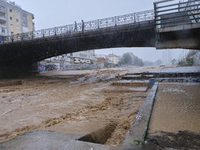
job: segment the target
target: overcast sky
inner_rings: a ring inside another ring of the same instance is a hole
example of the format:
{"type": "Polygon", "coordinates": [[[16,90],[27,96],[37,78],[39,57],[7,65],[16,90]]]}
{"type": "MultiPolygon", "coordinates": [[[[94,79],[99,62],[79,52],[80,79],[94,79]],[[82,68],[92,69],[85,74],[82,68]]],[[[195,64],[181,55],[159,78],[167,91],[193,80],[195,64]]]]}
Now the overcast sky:
{"type": "MultiPolygon", "coordinates": [[[[88,21],[121,15],[153,9],[153,2],[157,1],[159,0],[13,0],[25,10],[26,10],[34,14],[35,18],[35,24],[36,30],[61,26],[74,23],[74,21],[81,22],[81,20],[88,21]]],[[[162,50],[157,50],[154,48],[121,48],[117,49],[109,49],[99,50],[95,52],[101,54],[111,54],[112,52],[117,55],[121,55],[127,52],[131,52],[144,60],[150,60],[155,61],[158,59],[162,59],[162,50]]],[[[172,54],[172,58],[178,58],[184,50],[174,50],[172,54]]]]}

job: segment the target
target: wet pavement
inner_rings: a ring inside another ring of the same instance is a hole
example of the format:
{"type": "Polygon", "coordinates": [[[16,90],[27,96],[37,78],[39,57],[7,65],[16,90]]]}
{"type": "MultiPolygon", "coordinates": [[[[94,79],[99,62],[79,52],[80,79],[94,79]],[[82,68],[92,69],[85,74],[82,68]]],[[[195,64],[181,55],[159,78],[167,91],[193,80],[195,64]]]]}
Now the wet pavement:
{"type": "Polygon", "coordinates": [[[149,126],[148,135],[147,137],[151,139],[156,139],[160,145],[160,146],[165,147],[169,147],[180,148],[182,147],[187,148],[191,148],[200,149],[200,109],[200,83],[186,82],[179,83],[173,82],[168,82],[162,83],[162,81],[159,85],[152,114],[149,126]]]}
{"type": "Polygon", "coordinates": [[[28,132],[21,135],[0,145],[0,149],[3,150],[94,150],[96,149],[101,150],[99,149],[108,150],[115,150],[118,148],[109,146],[91,143],[79,141],[77,139],[83,136],[84,135],[78,134],[66,133],[54,132],[38,130],[36,130],[34,131],[28,132]]]}

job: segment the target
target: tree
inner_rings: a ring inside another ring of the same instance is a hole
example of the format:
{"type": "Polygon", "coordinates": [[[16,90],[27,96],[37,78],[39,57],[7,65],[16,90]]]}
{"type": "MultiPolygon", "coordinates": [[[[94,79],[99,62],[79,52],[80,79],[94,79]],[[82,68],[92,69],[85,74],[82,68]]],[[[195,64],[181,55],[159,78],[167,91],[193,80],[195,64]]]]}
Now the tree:
{"type": "Polygon", "coordinates": [[[118,62],[118,66],[119,64],[120,66],[124,64],[125,64],[123,59],[122,59],[118,62]]]}
{"type": "Polygon", "coordinates": [[[186,58],[186,61],[188,66],[192,66],[194,62],[193,63],[193,58],[186,58]]]}
{"type": "Polygon", "coordinates": [[[147,66],[154,66],[154,63],[149,61],[144,61],[144,65],[147,66]]]}
{"type": "Polygon", "coordinates": [[[144,66],[144,64],[141,58],[140,60],[138,57],[135,57],[134,60],[134,65],[137,66],[144,66]]]}
{"type": "Polygon", "coordinates": [[[138,66],[138,59],[137,55],[134,59],[134,65],[137,66],[138,66]]]}
{"type": "Polygon", "coordinates": [[[143,59],[138,59],[138,66],[142,66],[140,67],[144,66],[144,64],[142,60],[143,59]]]}
{"type": "Polygon", "coordinates": [[[178,62],[178,65],[183,66],[192,66],[193,64],[193,58],[186,58],[186,60],[182,60],[178,62]]]}
{"type": "Polygon", "coordinates": [[[177,65],[177,61],[178,60],[174,59],[171,61],[172,65],[177,65]]]}
{"type": "Polygon", "coordinates": [[[159,58],[156,62],[155,60],[155,65],[158,66],[159,66],[163,63],[162,62],[159,58]]]}
{"type": "Polygon", "coordinates": [[[122,62],[124,62],[124,64],[132,65],[132,58],[129,53],[125,53],[122,58],[122,62]]]}

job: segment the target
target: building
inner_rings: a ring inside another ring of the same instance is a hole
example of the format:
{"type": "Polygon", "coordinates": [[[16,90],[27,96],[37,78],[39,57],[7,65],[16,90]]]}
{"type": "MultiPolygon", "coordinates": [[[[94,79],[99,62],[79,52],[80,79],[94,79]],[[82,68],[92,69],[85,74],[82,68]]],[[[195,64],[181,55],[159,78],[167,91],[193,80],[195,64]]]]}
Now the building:
{"type": "Polygon", "coordinates": [[[81,64],[87,63],[85,64],[90,64],[95,63],[93,62],[97,60],[95,56],[95,50],[88,50],[86,51],[77,52],[73,53],[67,54],[67,57],[71,58],[74,64],[79,64],[83,63],[81,64]]]}
{"type": "Polygon", "coordinates": [[[18,5],[13,2],[5,0],[0,0],[0,36],[5,36],[12,35],[20,33],[30,32],[35,30],[35,25],[33,21],[34,17],[34,15],[33,14],[22,9],[22,7],[18,5]]]}
{"type": "Polygon", "coordinates": [[[162,53],[162,63],[165,65],[171,65],[172,55],[172,54],[171,50],[163,50],[162,53]]]}
{"type": "Polygon", "coordinates": [[[114,64],[118,64],[119,60],[120,62],[120,57],[116,55],[112,54],[109,54],[108,57],[112,62],[114,64]]]}
{"type": "Polygon", "coordinates": [[[106,58],[107,56],[103,54],[96,54],[94,55],[98,58],[106,58]]]}
{"type": "Polygon", "coordinates": [[[130,51],[128,54],[131,56],[132,60],[132,64],[135,65],[136,56],[132,53],[130,51]]]}
{"type": "Polygon", "coordinates": [[[97,60],[95,56],[95,50],[89,50],[85,51],[77,52],[72,53],[64,54],[57,56],[46,59],[45,60],[40,62],[41,64],[52,63],[59,63],[61,65],[80,65],[85,66],[95,64],[97,60]]]}

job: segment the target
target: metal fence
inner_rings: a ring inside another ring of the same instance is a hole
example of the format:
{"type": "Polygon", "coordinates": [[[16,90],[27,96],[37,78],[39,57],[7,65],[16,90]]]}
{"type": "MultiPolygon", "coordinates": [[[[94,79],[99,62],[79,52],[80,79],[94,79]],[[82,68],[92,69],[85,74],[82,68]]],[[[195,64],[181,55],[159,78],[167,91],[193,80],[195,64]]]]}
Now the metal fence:
{"type": "Polygon", "coordinates": [[[200,0],[188,0],[184,1],[170,0],[166,0],[162,1],[154,3],[155,17],[156,24],[156,28],[161,28],[175,26],[189,24],[200,23],[200,0]]]}
{"type": "Polygon", "coordinates": [[[149,11],[144,11],[130,14],[118,16],[107,18],[90,21],[86,22],[82,21],[81,23],[76,23],[68,25],[52,28],[30,32],[13,35],[2,37],[2,39],[1,44],[13,42],[28,40],[30,40],[38,38],[47,38],[52,36],[61,35],[72,34],[76,32],[82,32],[90,30],[94,30],[102,28],[112,27],[127,24],[141,22],[151,20],[155,19],[154,18],[154,10],[147,10],[149,11]]]}

